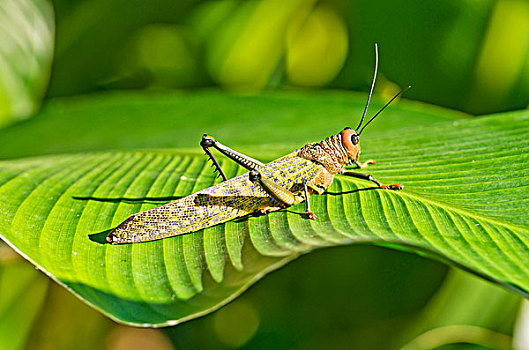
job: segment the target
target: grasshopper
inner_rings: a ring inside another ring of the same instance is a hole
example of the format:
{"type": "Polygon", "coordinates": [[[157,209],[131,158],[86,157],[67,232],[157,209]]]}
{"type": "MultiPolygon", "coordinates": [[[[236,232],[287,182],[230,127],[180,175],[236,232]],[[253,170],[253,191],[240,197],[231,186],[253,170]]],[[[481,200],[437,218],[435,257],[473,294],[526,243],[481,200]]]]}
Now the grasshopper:
{"type": "Polygon", "coordinates": [[[382,189],[400,190],[404,187],[399,184],[384,185],[369,174],[346,171],[344,166],[354,164],[359,168],[365,168],[370,164],[375,164],[375,160],[359,161],[360,150],[359,137],[365,128],[396,98],[411,86],[402,90],[396,95],[362,127],[376,80],[378,65],[378,50],[375,44],[375,71],[368,99],[361,119],[356,131],[348,127],[318,143],[311,143],[280,158],[266,164],[234,150],[224,145],[205,133],[200,143],[203,149],[224,181],[213,186],[164,205],[130,216],[107,236],[107,242],[117,244],[150,241],[190,233],[254,213],[265,214],[306,201],[306,214],[309,219],[317,219],[316,215],[311,211],[309,197],[314,194],[323,194],[331,184],[335,175],[354,177],[372,182],[382,189]],[[210,149],[213,148],[250,171],[229,180],[210,149]]]}

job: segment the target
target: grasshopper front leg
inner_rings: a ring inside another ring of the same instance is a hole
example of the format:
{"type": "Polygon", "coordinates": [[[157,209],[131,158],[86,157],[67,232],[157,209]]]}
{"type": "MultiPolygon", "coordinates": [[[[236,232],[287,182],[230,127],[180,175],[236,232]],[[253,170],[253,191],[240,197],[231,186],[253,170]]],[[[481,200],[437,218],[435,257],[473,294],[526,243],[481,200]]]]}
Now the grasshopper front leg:
{"type": "Polygon", "coordinates": [[[358,173],[354,172],[344,171],[341,174],[343,175],[361,179],[375,183],[377,186],[383,189],[396,190],[400,190],[404,187],[400,184],[394,184],[386,185],[381,183],[377,180],[371,175],[369,174],[358,173]]]}
{"type": "Polygon", "coordinates": [[[376,161],[374,160],[371,159],[367,160],[362,163],[361,164],[358,160],[354,160],[355,165],[359,168],[364,168],[368,167],[369,164],[376,164],[376,161]]]}

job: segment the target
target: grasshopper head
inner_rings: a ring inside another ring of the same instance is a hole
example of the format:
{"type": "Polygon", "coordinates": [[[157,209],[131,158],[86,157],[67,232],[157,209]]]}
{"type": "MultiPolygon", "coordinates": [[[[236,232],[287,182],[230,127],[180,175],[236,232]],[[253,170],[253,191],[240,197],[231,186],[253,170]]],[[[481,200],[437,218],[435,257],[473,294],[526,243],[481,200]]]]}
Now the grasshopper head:
{"type": "Polygon", "coordinates": [[[343,146],[347,152],[350,161],[359,159],[360,151],[359,136],[356,131],[351,129],[350,127],[346,127],[343,131],[340,132],[341,140],[343,146]]]}

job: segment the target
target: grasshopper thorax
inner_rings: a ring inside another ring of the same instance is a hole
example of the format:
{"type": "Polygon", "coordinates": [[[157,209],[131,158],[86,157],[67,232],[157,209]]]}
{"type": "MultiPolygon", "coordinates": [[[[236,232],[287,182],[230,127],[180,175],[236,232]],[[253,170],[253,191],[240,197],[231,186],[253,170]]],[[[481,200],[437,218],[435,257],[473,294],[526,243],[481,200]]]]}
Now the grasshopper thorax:
{"type": "Polygon", "coordinates": [[[305,146],[299,151],[298,156],[310,160],[317,162],[324,166],[331,174],[337,174],[350,162],[358,159],[360,149],[358,136],[355,131],[349,128],[345,128],[343,131],[336,135],[331,136],[318,143],[310,143],[305,146]]]}

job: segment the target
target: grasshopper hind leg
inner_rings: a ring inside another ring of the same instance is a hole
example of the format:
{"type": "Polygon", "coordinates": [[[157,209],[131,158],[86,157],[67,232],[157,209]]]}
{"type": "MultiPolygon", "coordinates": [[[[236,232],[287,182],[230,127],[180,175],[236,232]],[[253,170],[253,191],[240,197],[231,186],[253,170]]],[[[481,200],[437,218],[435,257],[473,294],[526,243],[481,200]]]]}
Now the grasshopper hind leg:
{"type": "Polygon", "coordinates": [[[212,137],[206,134],[204,134],[200,143],[202,147],[206,154],[213,163],[215,170],[219,172],[225,182],[227,179],[225,174],[222,170],[219,163],[209,149],[211,147],[215,148],[221,153],[234,161],[238,164],[251,171],[254,170],[259,169],[265,165],[263,163],[246,155],[236,151],[228,147],[217,141],[212,137]]]}
{"type": "Polygon", "coordinates": [[[279,211],[277,210],[285,209],[281,206],[273,206],[275,207],[270,206],[270,207],[261,208],[256,212],[261,215],[266,215],[272,212],[279,211]]]}
{"type": "Polygon", "coordinates": [[[260,184],[267,194],[269,194],[275,202],[284,207],[290,206],[296,203],[296,199],[294,194],[289,190],[275,183],[262,174],[257,170],[252,170],[249,174],[249,180],[255,183],[256,182],[260,184]]]}
{"type": "MultiPolygon", "coordinates": [[[[250,181],[259,183],[263,188],[278,205],[274,207],[268,207],[259,209],[259,213],[263,214],[267,214],[273,211],[276,211],[291,205],[299,203],[299,198],[296,198],[296,195],[289,190],[275,183],[264,176],[257,170],[252,170],[249,175],[250,181]]],[[[310,210],[309,195],[309,191],[307,182],[303,182],[306,203],[307,207],[306,212],[307,216],[311,219],[315,219],[318,217],[310,210]]]]}
{"type": "Polygon", "coordinates": [[[209,147],[210,147],[214,146],[215,142],[215,140],[207,135],[205,134],[204,134],[200,143],[200,144],[208,157],[212,162],[215,169],[223,179],[223,181],[224,181],[228,180],[226,176],[215,157],[209,149],[209,147]]]}

